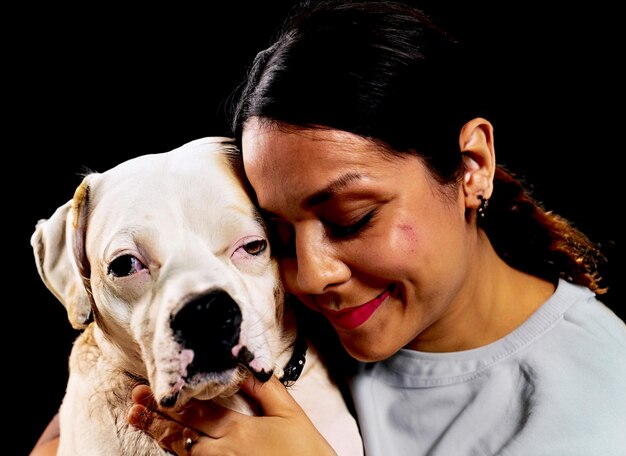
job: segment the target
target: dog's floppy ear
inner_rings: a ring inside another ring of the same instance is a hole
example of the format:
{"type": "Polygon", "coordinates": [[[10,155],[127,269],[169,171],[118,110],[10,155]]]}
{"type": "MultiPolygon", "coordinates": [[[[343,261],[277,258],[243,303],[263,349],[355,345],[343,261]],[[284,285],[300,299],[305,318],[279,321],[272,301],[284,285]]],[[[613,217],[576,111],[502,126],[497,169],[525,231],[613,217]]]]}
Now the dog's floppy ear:
{"type": "Polygon", "coordinates": [[[35,231],[31,237],[31,244],[33,248],[38,272],[45,285],[63,304],[67,310],[70,323],[76,329],[84,329],[90,321],[91,309],[91,292],[89,284],[89,267],[86,257],[84,245],[89,189],[86,177],[76,191],[73,199],[57,209],[49,219],[42,219],[37,223],[35,231]]]}

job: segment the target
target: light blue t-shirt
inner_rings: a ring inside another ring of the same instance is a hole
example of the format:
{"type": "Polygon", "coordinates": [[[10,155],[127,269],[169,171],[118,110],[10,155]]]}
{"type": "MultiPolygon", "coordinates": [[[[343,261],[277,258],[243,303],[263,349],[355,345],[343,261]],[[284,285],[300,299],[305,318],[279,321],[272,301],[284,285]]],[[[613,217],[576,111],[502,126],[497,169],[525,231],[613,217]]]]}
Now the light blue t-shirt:
{"type": "Polygon", "coordinates": [[[626,456],[626,325],[587,289],[561,280],[554,295],[525,322],[508,336],[486,346],[466,351],[449,353],[429,353],[405,350],[382,362],[363,364],[350,385],[368,456],[458,456],[473,455],[568,456],[626,456]]]}

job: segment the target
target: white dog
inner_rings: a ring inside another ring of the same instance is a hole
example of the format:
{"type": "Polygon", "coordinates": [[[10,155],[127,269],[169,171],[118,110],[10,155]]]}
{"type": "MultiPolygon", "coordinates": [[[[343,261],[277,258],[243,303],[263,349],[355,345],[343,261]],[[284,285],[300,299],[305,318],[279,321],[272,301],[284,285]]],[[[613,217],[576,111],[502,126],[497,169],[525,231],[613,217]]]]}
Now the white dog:
{"type": "Polygon", "coordinates": [[[87,174],[70,202],[58,208],[49,220],[40,220],[31,239],[39,273],[49,290],[66,306],[72,327],[83,329],[71,352],[69,381],[60,412],[61,437],[58,455],[168,455],[144,433],[127,424],[131,388],[138,383],[149,383],[157,403],[164,409],[180,409],[190,398],[217,400],[229,407],[252,414],[246,402],[236,393],[244,377],[252,374],[265,381],[273,374],[294,385],[289,389],[339,455],[361,455],[362,447],[356,423],[316,352],[306,345],[297,334],[292,312],[285,306],[276,263],[269,250],[264,227],[240,179],[233,159],[236,149],[230,139],[215,137],[195,140],[169,152],[142,156],[125,162],[106,172],[87,174]]]}

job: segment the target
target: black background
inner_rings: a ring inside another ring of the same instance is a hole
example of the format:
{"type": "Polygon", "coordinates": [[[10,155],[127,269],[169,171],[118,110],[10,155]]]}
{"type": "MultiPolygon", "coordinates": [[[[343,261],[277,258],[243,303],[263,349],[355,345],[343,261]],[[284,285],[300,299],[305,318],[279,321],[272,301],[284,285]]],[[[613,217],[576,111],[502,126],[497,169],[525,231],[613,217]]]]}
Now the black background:
{"type": "MultiPolygon", "coordinates": [[[[67,378],[67,357],[76,333],[70,328],[63,306],[50,294],[38,277],[29,240],[38,219],[49,217],[57,207],[70,199],[84,169],[103,171],[124,160],[144,153],[165,152],[197,137],[228,134],[223,108],[231,91],[240,83],[253,56],[268,44],[271,33],[293,2],[232,2],[214,3],[202,10],[153,6],[142,11],[53,9],[15,12],[6,19],[18,24],[5,42],[8,50],[4,67],[5,106],[4,194],[9,205],[4,218],[7,263],[4,270],[5,308],[3,347],[8,356],[3,369],[7,416],[16,429],[3,436],[11,454],[26,454],[60,404],[67,378]]],[[[622,267],[617,252],[625,239],[620,220],[624,204],[618,191],[622,177],[624,115],[623,28],[616,28],[618,14],[602,2],[576,7],[545,6],[547,2],[462,2],[432,1],[422,3],[432,15],[462,39],[474,41],[490,62],[461,70],[479,72],[492,79],[500,110],[495,122],[497,159],[532,184],[533,195],[548,208],[565,216],[604,248],[610,261],[605,273],[611,290],[604,301],[624,319],[624,286],[616,278],[622,267]]]]}

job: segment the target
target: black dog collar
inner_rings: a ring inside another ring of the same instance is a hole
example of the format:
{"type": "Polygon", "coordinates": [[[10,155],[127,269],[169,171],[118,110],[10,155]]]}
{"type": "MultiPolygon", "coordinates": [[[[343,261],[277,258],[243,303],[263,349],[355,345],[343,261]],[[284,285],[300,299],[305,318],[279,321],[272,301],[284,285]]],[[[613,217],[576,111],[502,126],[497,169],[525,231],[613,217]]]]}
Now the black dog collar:
{"type": "Polygon", "coordinates": [[[308,347],[306,339],[299,332],[295,342],[294,349],[291,357],[284,370],[283,376],[279,380],[286,386],[290,386],[298,379],[302,372],[306,361],[306,352],[308,347]]]}

